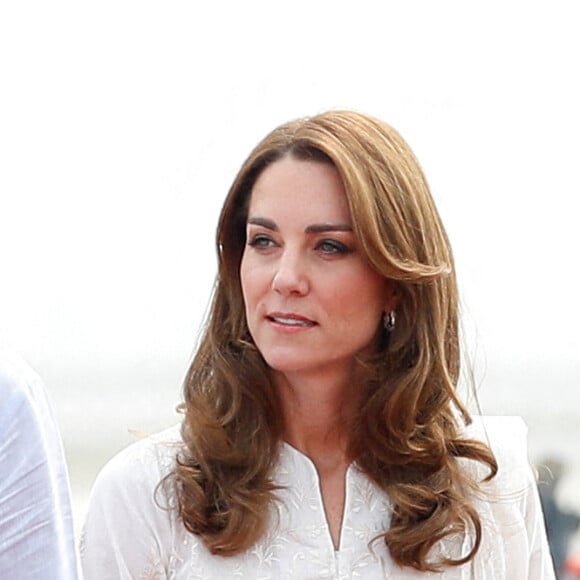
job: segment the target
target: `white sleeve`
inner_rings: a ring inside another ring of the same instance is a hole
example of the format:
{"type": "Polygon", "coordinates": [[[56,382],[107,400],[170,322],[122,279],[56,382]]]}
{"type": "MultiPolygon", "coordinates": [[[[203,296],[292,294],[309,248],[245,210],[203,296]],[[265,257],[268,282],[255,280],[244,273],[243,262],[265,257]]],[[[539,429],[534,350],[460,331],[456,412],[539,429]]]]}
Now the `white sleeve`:
{"type": "Polygon", "coordinates": [[[70,580],[78,578],[68,476],[59,432],[53,416],[44,386],[38,376],[18,357],[11,353],[1,353],[0,358],[0,578],[24,580],[42,578],[48,580],[70,580]]]}
{"type": "Polygon", "coordinates": [[[543,513],[538,493],[536,477],[531,467],[529,468],[528,475],[529,491],[525,499],[524,514],[528,534],[530,550],[529,565],[529,580],[551,580],[555,578],[555,574],[547,538],[543,513]]]}
{"type": "Polygon", "coordinates": [[[82,567],[85,580],[106,580],[145,578],[152,579],[162,579],[167,577],[167,571],[171,563],[174,528],[174,513],[168,507],[167,495],[157,486],[163,477],[163,470],[159,468],[160,459],[149,439],[143,440],[125,449],[106,464],[98,476],[92,490],[87,516],[81,537],[80,551],[82,567]]]}
{"type": "Polygon", "coordinates": [[[539,498],[535,473],[529,462],[527,446],[527,427],[521,417],[486,417],[484,423],[486,436],[496,456],[499,467],[498,473],[492,484],[497,490],[500,501],[494,503],[502,537],[506,550],[507,564],[513,578],[524,578],[528,580],[555,580],[555,574],[546,534],[543,514],[539,498]],[[509,517],[500,516],[502,506],[511,506],[517,516],[508,511],[509,517]],[[521,529],[521,541],[514,541],[517,528],[521,529]]]}

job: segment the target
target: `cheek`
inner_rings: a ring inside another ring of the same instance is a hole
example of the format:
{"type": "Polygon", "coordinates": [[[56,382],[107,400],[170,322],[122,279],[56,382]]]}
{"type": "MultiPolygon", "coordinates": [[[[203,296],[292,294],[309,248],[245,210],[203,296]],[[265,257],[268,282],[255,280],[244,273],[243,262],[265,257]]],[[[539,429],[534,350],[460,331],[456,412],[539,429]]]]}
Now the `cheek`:
{"type": "Polygon", "coordinates": [[[244,300],[245,302],[247,296],[251,294],[252,282],[252,270],[245,254],[243,254],[239,272],[240,278],[240,283],[244,300]]]}
{"type": "Polygon", "coordinates": [[[335,322],[341,329],[336,332],[346,337],[361,334],[365,336],[369,333],[374,334],[380,323],[382,310],[382,305],[378,297],[378,293],[371,292],[359,283],[352,283],[348,282],[340,288],[336,288],[331,299],[332,305],[332,311],[331,315],[335,322]]]}
{"type": "Polygon", "coordinates": [[[265,277],[263,273],[260,269],[251,264],[251,260],[243,259],[240,268],[240,281],[243,299],[247,312],[256,303],[259,297],[263,292],[265,284],[265,277]]]}
{"type": "Polygon", "coordinates": [[[247,288],[248,288],[247,271],[244,260],[242,260],[239,271],[240,285],[244,301],[246,300],[247,288]]]}
{"type": "Polygon", "coordinates": [[[387,300],[387,281],[373,271],[364,270],[361,272],[357,272],[353,275],[344,277],[334,285],[335,291],[336,302],[341,303],[350,310],[359,311],[368,311],[372,313],[384,311],[387,300]]]}

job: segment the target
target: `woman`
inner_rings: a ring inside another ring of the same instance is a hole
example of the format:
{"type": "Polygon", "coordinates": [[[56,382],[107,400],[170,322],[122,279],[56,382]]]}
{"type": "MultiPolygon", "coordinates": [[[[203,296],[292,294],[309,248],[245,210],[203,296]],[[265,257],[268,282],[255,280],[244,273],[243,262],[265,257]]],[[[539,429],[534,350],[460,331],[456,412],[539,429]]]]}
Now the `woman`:
{"type": "Polygon", "coordinates": [[[182,427],[130,446],[104,469],[95,486],[83,538],[84,567],[86,578],[425,578],[553,578],[537,494],[525,450],[525,430],[518,420],[473,421],[455,392],[459,369],[457,288],[450,246],[421,170],[409,147],[390,126],[362,114],[336,111],[282,125],[261,141],[241,168],[224,203],[217,232],[219,271],[213,302],[203,337],[185,380],[182,427]]]}

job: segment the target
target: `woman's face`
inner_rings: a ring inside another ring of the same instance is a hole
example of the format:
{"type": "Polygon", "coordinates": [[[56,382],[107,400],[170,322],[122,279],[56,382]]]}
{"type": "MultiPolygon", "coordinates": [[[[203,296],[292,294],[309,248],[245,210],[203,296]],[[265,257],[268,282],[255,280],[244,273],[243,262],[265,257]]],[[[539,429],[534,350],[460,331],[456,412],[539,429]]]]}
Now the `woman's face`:
{"type": "Polygon", "coordinates": [[[343,185],[337,170],[332,165],[314,161],[304,161],[286,157],[268,166],[257,179],[251,193],[247,224],[247,241],[240,267],[241,282],[247,320],[250,332],[257,347],[270,367],[287,375],[308,373],[348,378],[356,354],[374,345],[384,312],[390,310],[394,303],[393,284],[373,270],[360,249],[352,228],[351,218],[343,185]]]}

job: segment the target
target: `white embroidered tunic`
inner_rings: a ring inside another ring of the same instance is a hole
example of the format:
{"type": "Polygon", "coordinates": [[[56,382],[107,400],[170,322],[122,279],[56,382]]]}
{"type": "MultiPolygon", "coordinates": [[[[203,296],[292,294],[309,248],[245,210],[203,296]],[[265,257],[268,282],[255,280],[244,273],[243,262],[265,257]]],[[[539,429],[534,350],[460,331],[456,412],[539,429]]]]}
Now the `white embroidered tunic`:
{"type": "MultiPolygon", "coordinates": [[[[137,579],[141,580],[270,579],[397,579],[443,578],[447,580],[548,580],[554,578],[538,496],[532,472],[527,460],[525,427],[520,418],[485,418],[485,429],[481,418],[468,428],[467,436],[486,439],[486,432],[500,466],[499,474],[491,483],[484,485],[484,496],[474,501],[483,525],[482,545],[475,559],[466,565],[448,568],[441,573],[423,573],[395,565],[383,541],[373,539],[389,527],[391,510],[390,499],[353,464],[347,470],[345,503],[339,550],[335,549],[326,519],[316,467],[306,456],[287,444],[282,444],[273,480],[282,487],[279,504],[273,506],[269,533],[247,552],[233,557],[213,556],[197,537],[187,532],[174,510],[175,499],[170,486],[156,486],[172,468],[181,443],[178,427],[133,444],[110,461],[101,472],[95,484],[81,541],[81,556],[85,580],[137,579]]],[[[457,557],[469,550],[473,538],[446,538],[434,551],[457,557]]],[[[479,463],[464,460],[465,468],[477,472],[480,480],[487,472],[479,463]]]]}

